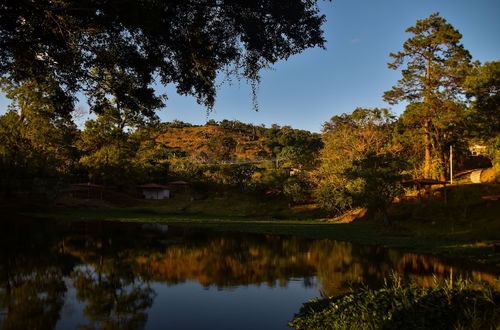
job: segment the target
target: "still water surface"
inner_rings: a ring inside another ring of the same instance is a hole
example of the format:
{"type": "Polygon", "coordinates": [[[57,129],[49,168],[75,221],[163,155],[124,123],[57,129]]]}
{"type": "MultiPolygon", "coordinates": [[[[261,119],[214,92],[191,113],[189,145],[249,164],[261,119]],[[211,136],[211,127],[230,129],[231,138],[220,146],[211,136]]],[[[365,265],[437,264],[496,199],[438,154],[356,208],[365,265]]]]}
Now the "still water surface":
{"type": "Polygon", "coordinates": [[[329,240],[311,240],[287,236],[221,233],[197,229],[113,222],[60,222],[25,219],[0,222],[0,328],[5,329],[236,329],[287,329],[287,323],[308,299],[323,296],[339,295],[362,286],[383,287],[384,278],[394,271],[423,285],[433,285],[433,274],[443,278],[466,276],[495,284],[500,271],[474,265],[447,261],[436,257],[405,253],[396,250],[329,240]]]}

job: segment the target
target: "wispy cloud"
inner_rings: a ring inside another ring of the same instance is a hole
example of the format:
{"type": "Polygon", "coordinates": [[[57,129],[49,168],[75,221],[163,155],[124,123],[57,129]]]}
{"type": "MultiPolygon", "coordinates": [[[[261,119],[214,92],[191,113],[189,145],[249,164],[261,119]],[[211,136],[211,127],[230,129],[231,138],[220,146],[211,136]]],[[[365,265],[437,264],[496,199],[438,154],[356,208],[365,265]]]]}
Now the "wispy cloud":
{"type": "Polygon", "coordinates": [[[359,38],[354,38],[350,40],[350,43],[353,44],[357,44],[361,42],[361,39],[359,38]]]}

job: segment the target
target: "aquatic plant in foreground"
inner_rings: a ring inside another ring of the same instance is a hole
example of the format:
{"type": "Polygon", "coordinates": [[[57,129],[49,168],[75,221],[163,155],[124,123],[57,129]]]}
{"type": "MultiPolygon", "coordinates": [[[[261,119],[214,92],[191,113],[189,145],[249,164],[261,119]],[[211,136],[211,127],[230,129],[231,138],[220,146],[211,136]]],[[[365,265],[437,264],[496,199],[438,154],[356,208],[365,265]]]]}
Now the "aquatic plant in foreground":
{"type": "Polygon", "coordinates": [[[500,325],[500,293],[481,283],[463,279],[442,281],[436,279],[434,287],[425,287],[417,286],[413,283],[404,285],[402,280],[397,275],[393,275],[384,288],[376,290],[366,288],[358,292],[329,298],[312,300],[304,304],[300,311],[289,325],[298,329],[497,329],[500,325]]]}

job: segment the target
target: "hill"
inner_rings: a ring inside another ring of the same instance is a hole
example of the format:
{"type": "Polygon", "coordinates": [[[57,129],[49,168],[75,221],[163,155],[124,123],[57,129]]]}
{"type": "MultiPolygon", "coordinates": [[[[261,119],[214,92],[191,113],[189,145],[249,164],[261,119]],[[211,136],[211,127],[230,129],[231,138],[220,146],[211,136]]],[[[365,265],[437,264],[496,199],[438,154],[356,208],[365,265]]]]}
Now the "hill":
{"type": "Polygon", "coordinates": [[[200,126],[196,127],[168,128],[156,139],[167,147],[178,150],[185,153],[189,157],[194,159],[207,160],[211,158],[218,159],[225,157],[229,159],[254,159],[269,158],[273,156],[273,150],[270,149],[270,139],[263,137],[258,137],[250,135],[245,132],[236,132],[217,126],[200,126]]]}
{"type": "MultiPolygon", "coordinates": [[[[267,128],[263,125],[255,125],[242,123],[238,121],[224,120],[220,122],[210,121],[206,125],[198,126],[180,122],[161,123],[158,136],[156,140],[164,146],[177,152],[179,158],[185,157],[195,161],[206,163],[222,161],[239,160],[260,160],[280,158],[290,160],[299,155],[309,157],[318,152],[322,146],[321,138],[319,134],[292,128],[288,126],[281,127],[277,125],[267,128]]],[[[305,165],[295,158],[295,163],[305,165]]]]}

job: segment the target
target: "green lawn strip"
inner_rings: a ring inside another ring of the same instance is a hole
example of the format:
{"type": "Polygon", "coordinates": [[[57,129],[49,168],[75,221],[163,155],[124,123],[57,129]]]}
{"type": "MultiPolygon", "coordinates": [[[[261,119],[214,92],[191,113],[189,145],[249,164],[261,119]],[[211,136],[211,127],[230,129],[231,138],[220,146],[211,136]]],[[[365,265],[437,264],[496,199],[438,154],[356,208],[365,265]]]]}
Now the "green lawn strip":
{"type": "Polygon", "coordinates": [[[388,229],[372,221],[357,221],[349,223],[337,223],[319,220],[290,220],[274,219],[270,217],[218,217],[207,215],[159,213],[153,209],[139,208],[122,208],[118,209],[70,209],[39,212],[34,210],[22,214],[32,216],[59,219],[77,220],[108,220],[130,222],[160,222],[178,226],[208,228],[212,230],[283,235],[291,235],[315,239],[330,239],[395,248],[409,252],[439,255],[452,258],[468,259],[487,264],[500,265],[500,253],[494,253],[490,246],[469,241],[444,239],[440,237],[419,237],[411,235],[407,231],[388,229]]]}

